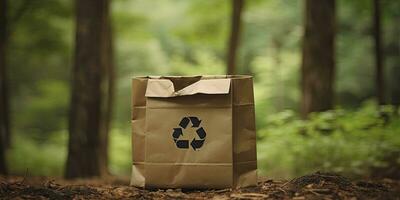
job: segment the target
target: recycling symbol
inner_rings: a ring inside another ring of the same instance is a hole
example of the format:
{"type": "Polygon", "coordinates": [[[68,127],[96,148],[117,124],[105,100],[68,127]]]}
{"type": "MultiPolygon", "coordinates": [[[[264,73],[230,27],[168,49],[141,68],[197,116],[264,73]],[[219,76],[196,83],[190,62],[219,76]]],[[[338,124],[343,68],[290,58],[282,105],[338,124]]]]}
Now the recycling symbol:
{"type": "Polygon", "coordinates": [[[189,148],[189,140],[183,140],[179,139],[183,134],[183,130],[187,128],[189,124],[190,121],[192,125],[191,127],[193,128],[197,128],[196,130],[197,136],[201,139],[196,139],[196,137],[194,137],[192,141],[191,139],[190,146],[195,150],[196,150],[202,147],[204,143],[206,135],[206,133],[204,129],[200,126],[201,120],[200,121],[197,117],[191,117],[193,116],[188,117],[183,117],[179,124],[179,128],[173,128],[173,132],[172,136],[175,143],[178,148],[187,149],[189,148]]]}

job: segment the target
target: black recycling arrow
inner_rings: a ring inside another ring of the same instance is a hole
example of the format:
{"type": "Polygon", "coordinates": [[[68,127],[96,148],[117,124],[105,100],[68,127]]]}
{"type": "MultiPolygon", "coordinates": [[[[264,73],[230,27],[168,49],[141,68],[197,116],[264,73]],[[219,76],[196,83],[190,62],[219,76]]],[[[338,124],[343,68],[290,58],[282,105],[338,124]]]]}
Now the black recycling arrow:
{"type": "Polygon", "coordinates": [[[206,137],[206,133],[204,129],[200,126],[201,122],[202,121],[198,118],[193,116],[188,116],[190,117],[183,117],[179,124],[180,127],[176,128],[173,128],[173,131],[172,136],[175,143],[178,148],[187,149],[189,148],[189,143],[190,141],[190,146],[195,150],[197,150],[203,146],[206,137]],[[194,137],[192,141],[188,140],[179,140],[180,137],[184,135],[183,129],[187,128],[189,124],[190,121],[192,124],[191,128],[197,128],[196,130],[197,136],[201,139],[196,139],[196,137],[194,137]]]}
{"type": "Polygon", "coordinates": [[[183,118],[182,118],[181,122],[179,124],[181,127],[185,129],[189,123],[190,119],[189,121],[189,118],[185,117],[183,118]]]}
{"type": "Polygon", "coordinates": [[[200,121],[197,117],[189,117],[191,122],[192,122],[192,127],[199,127],[200,123],[201,123],[201,119],[200,121]]]}
{"type": "Polygon", "coordinates": [[[191,143],[192,148],[195,150],[202,147],[204,143],[204,140],[197,140],[194,138],[191,143]]]}
{"type": "Polygon", "coordinates": [[[204,129],[202,128],[204,127],[200,127],[200,128],[196,130],[197,134],[200,138],[200,139],[204,139],[206,137],[206,133],[204,129]]]}
{"type": "Polygon", "coordinates": [[[182,129],[180,128],[174,128],[174,131],[172,135],[174,139],[178,139],[182,134],[183,136],[182,129]]]}
{"type": "Polygon", "coordinates": [[[180,148],[189,148],[189,141],[187,140],[177,140],[176,143],[177,147],[180,148]]]}

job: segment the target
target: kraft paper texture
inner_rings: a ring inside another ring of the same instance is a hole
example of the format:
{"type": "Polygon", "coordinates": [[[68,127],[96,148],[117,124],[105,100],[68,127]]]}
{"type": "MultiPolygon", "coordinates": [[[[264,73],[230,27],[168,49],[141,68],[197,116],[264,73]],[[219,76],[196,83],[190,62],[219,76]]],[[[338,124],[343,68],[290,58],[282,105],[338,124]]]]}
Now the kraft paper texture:
{"type": "Polygon", "coordinates": [[[200,76],[188,77],[172,76],[170,77],[138,77],[132,79],[132,152],[133,159],[131,185],[139,187],[174,188],[220,188],[253,186],[257,184],[257,168],[255,118],[253,84],[251,76],[200,76]]]}

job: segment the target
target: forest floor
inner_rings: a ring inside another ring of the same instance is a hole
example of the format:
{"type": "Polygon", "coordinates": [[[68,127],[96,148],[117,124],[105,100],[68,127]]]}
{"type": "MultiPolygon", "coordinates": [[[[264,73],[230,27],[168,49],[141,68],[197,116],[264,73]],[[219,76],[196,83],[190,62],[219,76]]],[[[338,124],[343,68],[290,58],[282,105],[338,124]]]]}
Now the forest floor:
{"type": "Polygon", "coordinates": [[[0,178],[0,199],[295,199],[299,200],[304,199],[389,199],[400,199],[400,181],[388,179],[376,180],[367,180],[351,181],[344,177],[334,174],[317,172],[312,174],[293,179],[289,181],[267,180],[263,180],[259,182],[258,186],[239,189],[206,190],[158,189],[147,190],[129,186],[127,179],[116,178],[112,178],[105,180],[76,180],[72,181],[58,180],[53,180],[46,177],[4,177],[0,178]]]}

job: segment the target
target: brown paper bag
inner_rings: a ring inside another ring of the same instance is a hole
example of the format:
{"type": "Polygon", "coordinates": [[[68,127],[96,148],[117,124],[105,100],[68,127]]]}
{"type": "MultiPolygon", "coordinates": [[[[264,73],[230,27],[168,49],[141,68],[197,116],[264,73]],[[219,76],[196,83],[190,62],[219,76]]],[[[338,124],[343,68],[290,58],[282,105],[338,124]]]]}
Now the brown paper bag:
{"type": "Polygon", "coordinates": [[[251,186],[257,184],[257,172],[255,118],[252,76],[198,76],[196,77],[140,77],[132,79],[132,129],[133,161],[131,185],[142,187],[177,188],[219,188],[251,186]]]}

